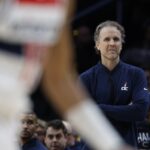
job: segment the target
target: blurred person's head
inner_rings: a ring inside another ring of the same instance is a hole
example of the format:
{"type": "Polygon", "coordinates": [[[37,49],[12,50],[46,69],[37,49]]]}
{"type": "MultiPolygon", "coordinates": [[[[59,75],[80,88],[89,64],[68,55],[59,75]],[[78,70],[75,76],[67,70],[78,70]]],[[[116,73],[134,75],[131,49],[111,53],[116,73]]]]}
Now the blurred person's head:
{"type": "Polygon", "coordinates": [[[62,121],[60,120],[53,120],[49,122],[47,128],[46,132],[45,143],[48,149],[49,150],[63,150],[65,149],[67,144],[67,140],[66,135],[67,137],[67,131],[62,121]]]}
{"type": "Polygon", "coordinates": [[[47,125],[45,121],[38,119],[37,121],[37,125],[35,133],[36,138],[44,144],[44,141],[46,133],[46,129],[47,125]]]}
{"type": "Polygon", "coordinates": [[[26,114],[21,114],[21,123],[22,121],[21,129],[22,129],[20,134],[21,140],[21,141],[23,144],[32,139],[33,138],[34,138],[35,133],[37,125],[37,118],[35,114],[33,113],[24,113],[26,114]]]}
{"type": "Polygon", "coordinates": [[[63,121],[63,123],[65,126],[67,130],[67,144],[68,146],[72,146],[76,144],[78,135],[77,134],[72,128],[71,124],[69,122],[65,121],[63,121]]]}
{"type": "Polygon", "coordinates": [[[90,29],[88,26],[83,25],[81,26],[76,30],[75,29],[75,34],[77,37],[77,39],[79,43],[77,44],[87,44],[92,41],[92,37],[90,29]]]}

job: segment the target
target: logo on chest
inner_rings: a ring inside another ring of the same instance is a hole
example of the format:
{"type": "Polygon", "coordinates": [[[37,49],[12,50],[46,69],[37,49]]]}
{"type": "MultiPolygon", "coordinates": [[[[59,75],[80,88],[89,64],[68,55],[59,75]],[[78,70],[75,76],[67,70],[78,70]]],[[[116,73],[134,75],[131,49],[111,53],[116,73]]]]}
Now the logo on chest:
{"type": "Polygon", "coordinates": [[[128,91],[128,88],[127,83],[126,81],[122,87],[121,86],[121,91],[128,91]]]}

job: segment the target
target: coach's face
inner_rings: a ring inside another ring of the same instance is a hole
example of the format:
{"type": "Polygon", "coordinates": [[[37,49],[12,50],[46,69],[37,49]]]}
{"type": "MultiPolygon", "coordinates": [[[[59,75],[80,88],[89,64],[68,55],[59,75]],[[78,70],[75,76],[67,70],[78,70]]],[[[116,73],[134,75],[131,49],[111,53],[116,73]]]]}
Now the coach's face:
{"type": "Polygon", "coordinates": [[[100,52],[102,61],[107,60],[114,60],[118,59],[122,48],[122,39],[120,31],[115,27],[113,26],[107,26],[105,27],[104,27],[100,30],[99,37],[98,41],[96,43],[96,47],[100,52]]]}

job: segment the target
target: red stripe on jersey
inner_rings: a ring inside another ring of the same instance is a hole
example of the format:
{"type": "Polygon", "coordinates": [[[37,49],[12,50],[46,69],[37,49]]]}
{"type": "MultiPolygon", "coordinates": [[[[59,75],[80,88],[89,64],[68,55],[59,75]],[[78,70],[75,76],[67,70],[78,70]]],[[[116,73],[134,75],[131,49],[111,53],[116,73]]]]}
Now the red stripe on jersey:
{"type": "Polygon", "coordinates": [[[63,1],[61,0],[17,0],[15,1],[21,4],[38,4],[39,6],[39,4],[43,5],[48,4],[59,4],[63,1]]]}
{"type": "Polygon", "coordinates": [[[49,46],[47,45],[42,45],[38,44],[40,45],[36,44],[25,44],[23,47],[25,59],[27,61],[41,61],[41,58],[42,60],[44,56],[49,48],[49,46]]]}

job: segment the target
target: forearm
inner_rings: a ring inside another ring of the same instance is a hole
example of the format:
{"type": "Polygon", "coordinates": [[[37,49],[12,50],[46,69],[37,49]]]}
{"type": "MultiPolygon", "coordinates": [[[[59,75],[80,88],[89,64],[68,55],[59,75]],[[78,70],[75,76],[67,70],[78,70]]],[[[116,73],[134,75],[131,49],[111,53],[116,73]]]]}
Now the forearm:
{"type": "Polygon", "coordinates": [[[52,102],[54,99],[54,104],[61,112],[62,113],[66,112],[70,107],[75,105],[79,103],[79,99],[86,99],[86,95],[81,89],[80,91],[80,86],[78,87],[76,79],[76,73],[74,69],[73,56],[73,49],[69,27],[66,25],[63,29],[59,40],[55,46],[51,47],[49,51],[48,52],[47,57],[44,68],[44,76],[43,80],[44,88],[48,96],[52,97],[52,102]]]}
{"type": "Polygon", "coordinates": [[[62,76],[58,79],[54,78],[49,78],[48,84],[49,85],[45,86],[45,90],[49,97],[51,97],[51,100],[60,112],[60,113],[64,114],[66,112],[71,108],[79,104],[81,99],[82,100],[87,99],[87,94],[82,90],[80,86],[75,83],[74,79],[70,79],[73,78],[69,75],[65,75],[67,76],[62,76]]]}
{"type": "Polygon", "coordinates": [[[144,102],[146,103],[135,104],[127,105],[110,105],[100,104],[99,106],[107,116],[113,119],[120,121],[130,121],[128,122],[136,121],[140,121],[144,120],[145,117],[147,113],[148,109],[148,103],[144,102]]]}

